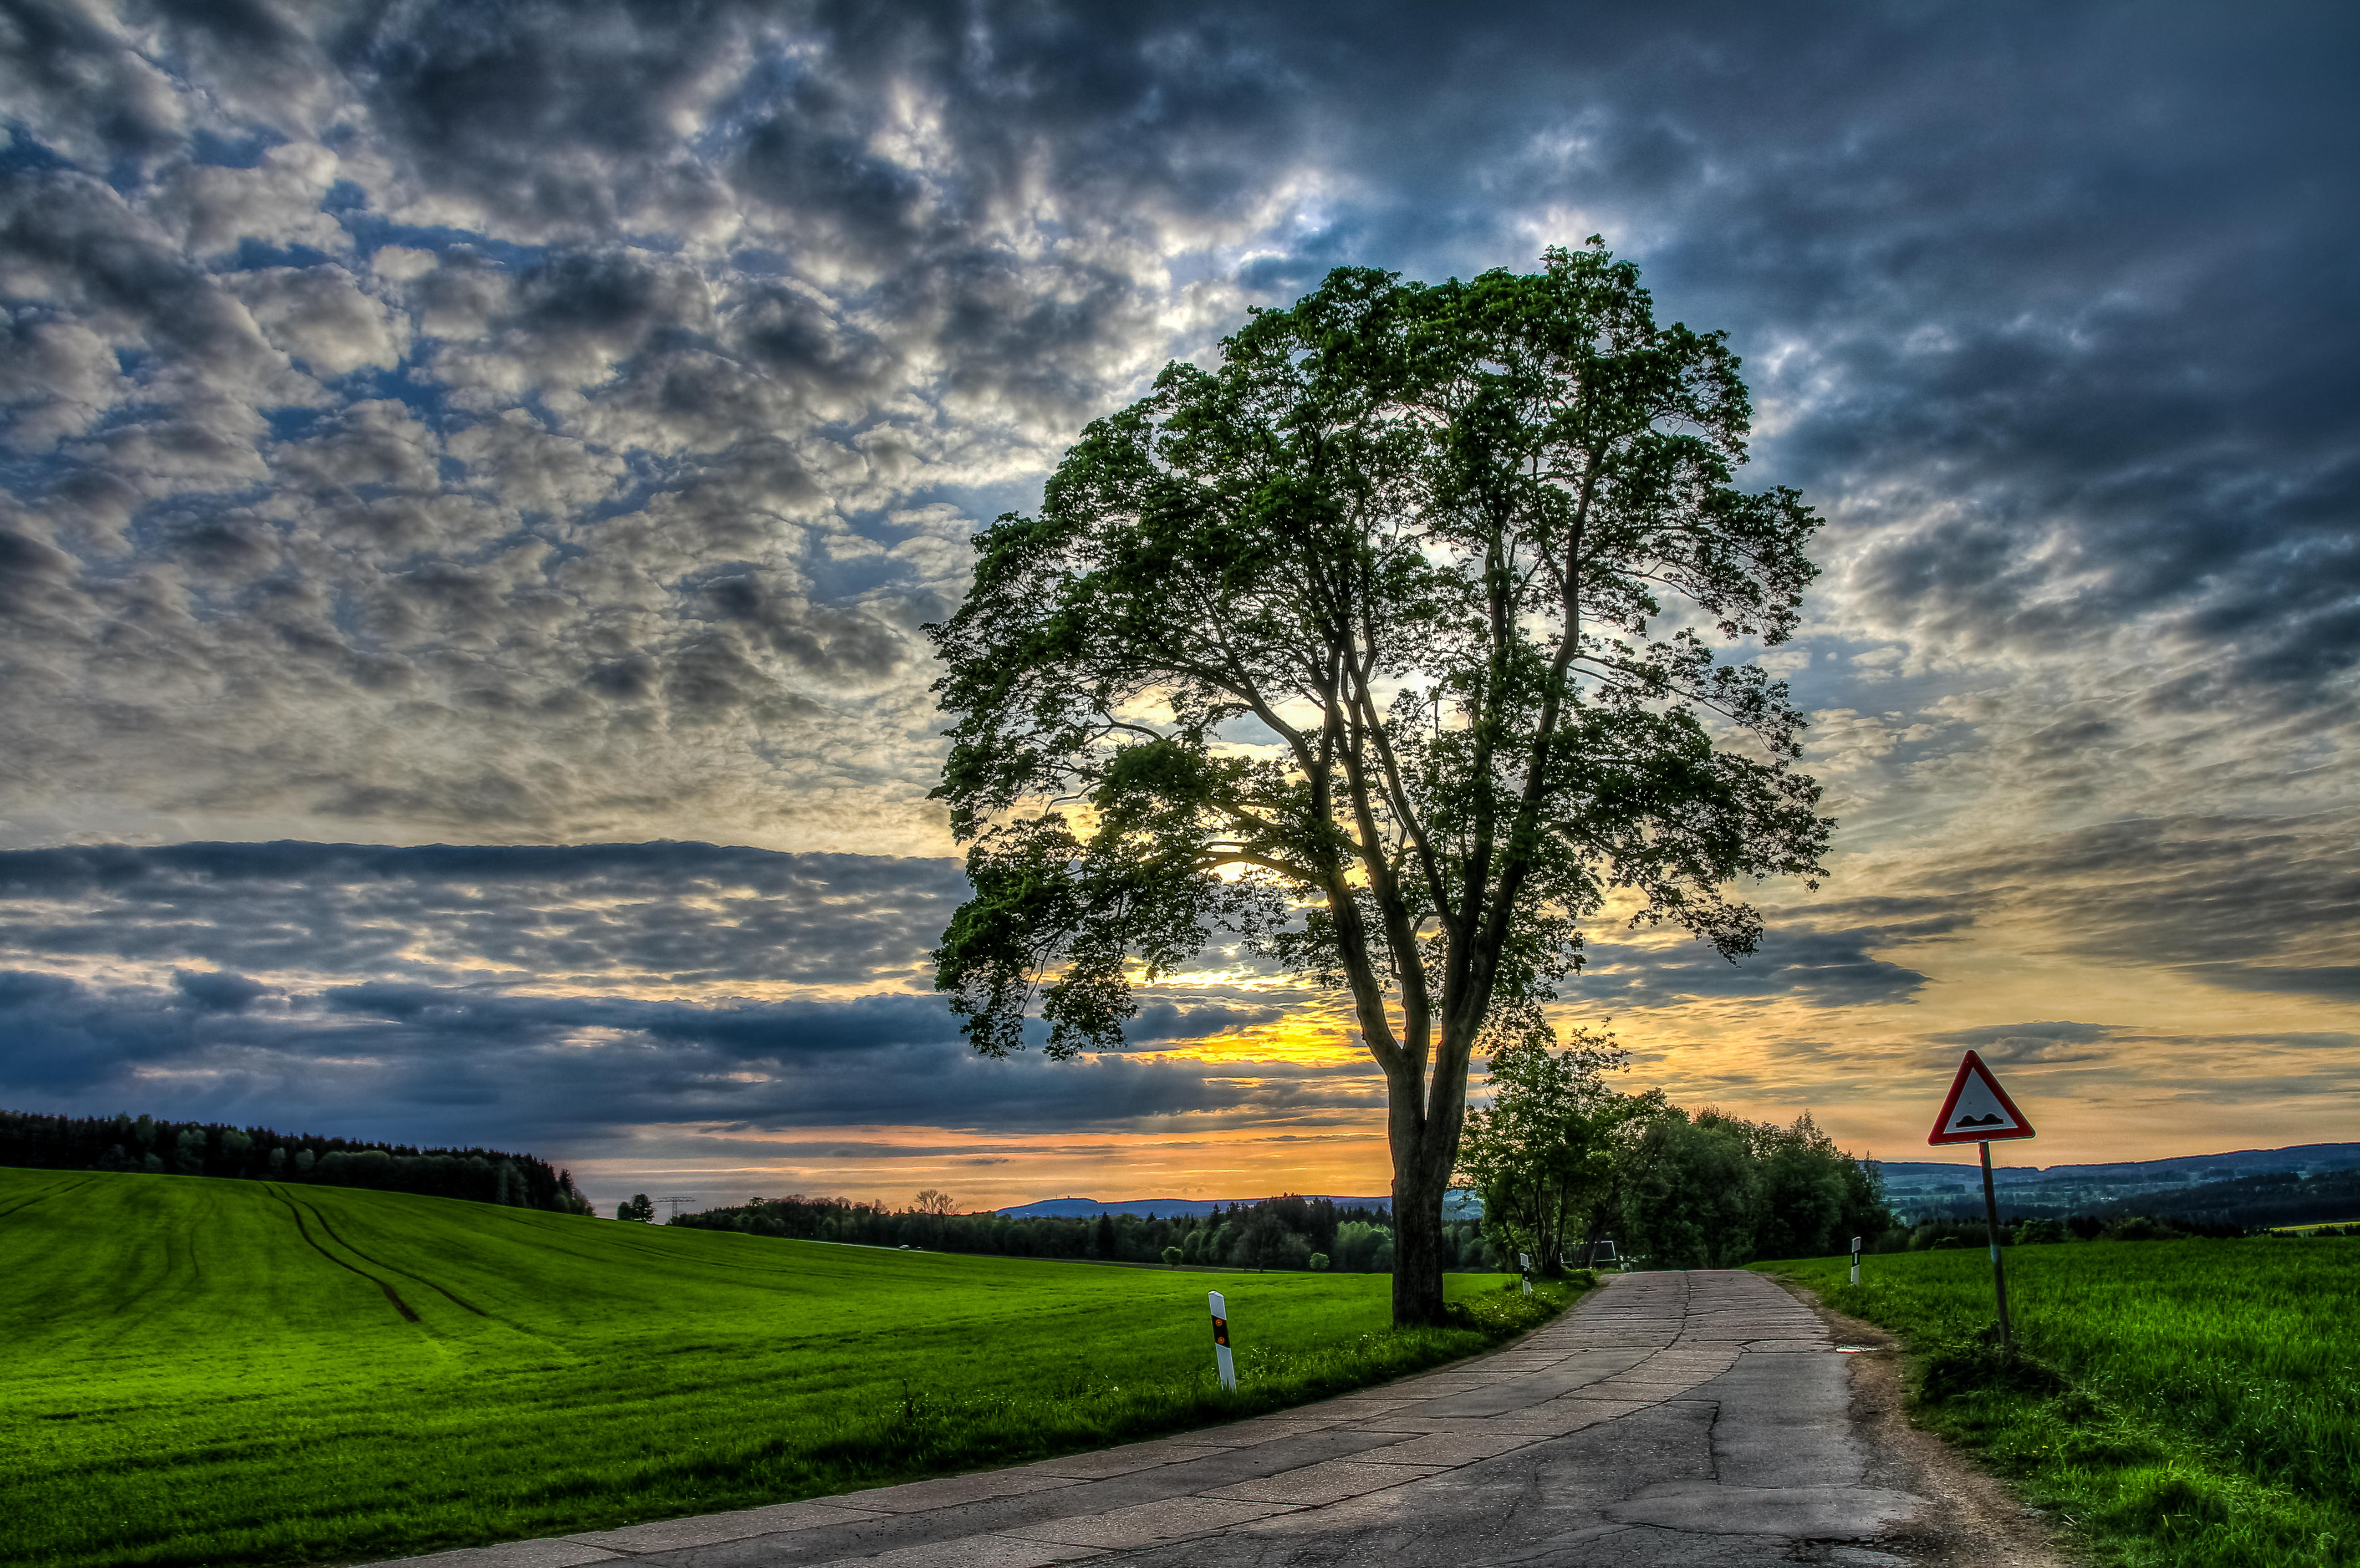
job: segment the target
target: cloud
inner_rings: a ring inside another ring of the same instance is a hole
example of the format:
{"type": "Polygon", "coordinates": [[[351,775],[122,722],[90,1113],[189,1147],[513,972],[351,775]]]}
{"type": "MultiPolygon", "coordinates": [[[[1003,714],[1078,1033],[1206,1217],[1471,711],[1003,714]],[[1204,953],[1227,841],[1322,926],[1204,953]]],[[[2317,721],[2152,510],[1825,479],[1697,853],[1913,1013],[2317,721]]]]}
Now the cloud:
{"type": "Polygon", "coordinates": [[[1869,817],[1899,789],[2028,788],[2066,802],[2184,786],[2191,746],[2231,762],[2207,788],[2318,791],[2349,772],[2360,625],[2352,397],[2316,321],[2352,314],[2348,213],[2305,197],[2349,136],[2334,60],[2348,17],[2171,16],[2126,38],[2103,17],[2036,9],[1787,19],[1710,5],[1613,17],[1515,6],[1473,24],[1301,7],[998,8],[966,14],[716,3],[687,17],[608,1],[561,10],[420,5],[347,18],[236,9],[19,8],[7,90],[20,117],[0,191],[0,268],[12,306],[0,369],[20,535],[57,552],[76,611],[0,626],[8,659],[45,673],[0,698],[0,718],[45,760],[0,782],[0,831],[16,844],[137,834],[563,840],[681,833],[787,847],[940,848],[923,789],[939,752],[916,627],[956,600],[972,519],[1029,498],[1059,447],[1163,363],[1346,261],[1460,275],[1601,230],[1645,266],[1667,312],[1733,331],[1763,406],[1762,476],[1799,483],[1832,520],[1815,633],[1862,652],[1797,671],[1830,715],[1828,760],[1869,817]],[[1980,677],[2045,690],[2024,712],[1927,713],[1980,677]],[[928,549],[893,519],[933,508],[928,549]],[[139,652],[89,627],[140,624],[139,652]],[[2308,783],[2268,775],[2295,746],[2308,783]]]}
{"type": "Polygon", "coordinates": [[[1282,1017],[1268,997],[1221,994],[1148,996],[1128,1031],[1130,1051],[1073,1066],[977,1059],[928,980],[924,954],[967,887],[956,863],[779,854],[697,844],[400,848],[285,843],[60,848],[0,855],[0,1101],[89,1111],[137,1105],[156,1114],[408,1128],[401,1137],[535,1136],[574,1149],[641,1127],[725,1124],[750,1131],[877,1125],[1025,1131],[1129,1127],[1172,1118],[1289,1118],[1364,1101],[1365,1071],[1226,1058],[1216,1066],[1155,1053],[1282,1017]]]}
{"type": "Polygon", "coordinates": [[[95,846],[0,853],[0,952],[50,958],[74,953],[310,978],[358,976],[433,985],[497,975],[506,984],[666,988],[753,985],[842,990],[911,984],[967,885],[956,863],[784,854],[697,844],[398,848],[283,843],[159,847],[95,846]]]}
{"type": "MultiPolygon", "coordinates": [[[[305,1126],[407,1127],[406,1137],[507,1136],[579,1145],[625,1136],[634,1127],[724,1125],[748,1132],[865,1126],[921,1126],[1010,1135],[1045,1130],[1127,1129],[1179,1117],[1270,1118],[1324,1105],[1358,1105],[1364,1094],[1324,1087],[1338,1072],[1275,1066],[1250,1076],[1166,1060],[1106,1056],[1067,1065],[1029,1056],[997,1062],[978,1058],[961,1040],[946,1007],[933,996],[881,996],[846,1001],[683,1003],[595,995],[552,996],[376,981],[280,996],[239,975],[178,973],[171,987],[90,985],[60,975],[0,971],[0,1092],[12,1103],[97,1112],[123,1105],[189,1118],[300,1121],[305,1126]]],[[[1233,1020],[1217,1006],[1150,1020],[1150,1030],[1198,1033],[1233,1020]]]]}
{"type": "Polygon", "coordinates": [[[1581,974],[1565,987],[1568,997],[1582,1005],[1614,1008],[1676,1007],[1697,1001],[1790,999],[1808,1007],[1830,1008],[1908,1001],[1929,983],[1928,975],[1877,956],[1873,951],[1946,939],[1969,922],[1955,913],[1895,923],[1815,930],[1790,912],[1788,920],[1767,929],[1756,952],[1732,962],[1698,942],[1636,944],[1592,942],[1581,974]]]}
{"type": "MultiPolygon", "coordinates": [[[[1676,1020],[1801,1008],[1843,1051],[1842,1011],[1909,1005],[1931,1029],[1977,1021],[1957,987],[2000,952],[2290,1014],[2353,996],[2353,786],[2360,746],[2360,405],[2335,332],[2360,311],[2350,204],[2323,200],[2352,162],[2354,16],[2330,8],[2115,14],[2026,5],[1790,14],[1739,5],[1434,7],[710,5],[297,8],[25,3],[0,23],[0,844],[61,859],[6,861],[0,958],[33,976],[20,1007],[132,1073],[150,1035],[219,1065],[272,1029],[275,1083],[334,1079],[332,1043],[455,1040],[495,1016],[564,1062],[605,1029],[715,1064],[777,1008],[923,994],[924,949],[958,891],[934,784],[943,745],[923,626],[957,604],[979,520],[1026,507],[1081,425],[1340,263],[1462,277],[1598,233],[1644,268],[1662,316],[1732,333],[1759,411],[1748,484],[1795,484],[1828,520],[1805,635],[1782,651],[1841,829],[1829,895],[1775,887],[1764,949],[1733,967],[1698,949],[1603,934],[1568,999],[1676,1020]],[[531,1010],[572,996],[607,1022],[531,1010]]],[[[497,1098],[505,1067],[444,1054],[400,1092],[497,1098]]],[[[2001,1016],[2086,1016],[2069,988],[2001,1016]]],[[[1269,1021],[1235,996],[1225,1029],[1269,1021]]]]}
{"type": "Polygon", "coordinates": [[[1926,1038],[1940,1045],[1972,1048],[1984,1059],[1995,1063],[2060,1063],[2110,1060],[2114,1053],[2098,1047],[2128,1031],[2110,1026],[2060,1021],[1987,1026],[1931,1035],[1926,1038]]]}
{"type": "Polygon", "coordinates": [[[2059,950],[2114,966],[2158,965],[2213,984],[2255,990],[2349,996],[2349,954],[2360,935],[2360,855],[2354,851],[2355,813],[2342,810],[2291,816],[2181,816],[2116,821],[1932,859],[1920,873],[1933,882],[1971,888],[1982,915],[2035,930],[2059,950]]]}

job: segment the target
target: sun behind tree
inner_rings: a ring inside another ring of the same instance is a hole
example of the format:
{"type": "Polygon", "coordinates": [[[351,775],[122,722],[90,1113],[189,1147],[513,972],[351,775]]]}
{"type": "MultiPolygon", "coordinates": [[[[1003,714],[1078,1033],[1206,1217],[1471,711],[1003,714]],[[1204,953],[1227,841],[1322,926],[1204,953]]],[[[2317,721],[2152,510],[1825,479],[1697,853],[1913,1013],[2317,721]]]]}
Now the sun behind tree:
{"type": "Polygon", "coordinates": [[[1039,518],[1007,515],[978,535],[975,586],[955,616],[928,630],[947,670],[934,690],[957,721],[942,785],[973,888],[933,956],[972,1045],[991,1056],[1022,1049],[1024,1019],[1038,1011],[1053,1057],[1120,1047],[1134,981],[1170,974],[1220,929],[1243,935],[1284,968],[1349,995],[1362,1041],[1386,1077],[1395,1223],[1394,1321],[1410,1325],[1443,1319],[1441,1203],[1459,1147],[1470,1057],[1494,1044],[1549,1033],[1541,1010],[1580,964],[1582,926],[1618,890],[1635,897],[1639,922],[1674,921],[1732,957],[1755,946],[1759,916],[1725,891],[1736,878],[1817,875],[1830,825],[1797,762],[1802,722],[1780,681],[1721,655],[1743,638],[1775,646],[1795,628],[1816,518],[1793,490],[1735,491],[1751,408],[1724,336],[1656,325],[1636,269],[1591,243],[1546,254],[1543,271],[1424,287],[1373,269],[1341,268],[1290,310],[1256,312],[1212,372],[1175,362],[1143,401],[1089,426],[1050,479],[1039,518]]]}

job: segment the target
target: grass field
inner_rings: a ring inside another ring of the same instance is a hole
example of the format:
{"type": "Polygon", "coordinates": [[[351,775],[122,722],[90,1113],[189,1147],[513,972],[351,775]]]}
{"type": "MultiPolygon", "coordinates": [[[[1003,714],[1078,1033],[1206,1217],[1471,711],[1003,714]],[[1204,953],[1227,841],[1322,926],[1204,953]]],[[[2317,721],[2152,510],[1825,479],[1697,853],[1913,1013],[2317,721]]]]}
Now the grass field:
{"type": "Polygon", "coordinates": [[[1385,1276],[1182,1272],[889,1251],[626,1224],[399,1194],[197,1178],[0,1171],[0,1315],[12,1341],[0,1379],[0,1561],[75,1565],[350,1561],[743,1506],[1054,1453],[1262,1410],[1434,1364],[1505,1336],[1526,1308],[1487,1276],[1453,1276],[1453,1297],[1480,1300],[1480,1328],[1392,1334],[1385,1276]],[[1225,1396],[1212,1380],[1206,1290],[1227,1292],[1242,1388],[1225,1396]]]}
{"type": "Polygon", "coordinates": [[[1921,1416],[2008,1473],[2037,1505],[2062,1511],[2102,1562],[2253,1568],[2360,1563],[2360,1239],[2268,1239],[2029,1246],[2006,1252],[2013,1327],[2029,1363],[2005,1362],[1976,1340],[1994,1318],[1989,1265],[1983,1249],[1868,1257],[1860,1288],[1844,1284],[1848,1258],[1756,1265],[1809,1286],[1827,1306],[1896,1331],[1916,1353],[1921,1416]]]}

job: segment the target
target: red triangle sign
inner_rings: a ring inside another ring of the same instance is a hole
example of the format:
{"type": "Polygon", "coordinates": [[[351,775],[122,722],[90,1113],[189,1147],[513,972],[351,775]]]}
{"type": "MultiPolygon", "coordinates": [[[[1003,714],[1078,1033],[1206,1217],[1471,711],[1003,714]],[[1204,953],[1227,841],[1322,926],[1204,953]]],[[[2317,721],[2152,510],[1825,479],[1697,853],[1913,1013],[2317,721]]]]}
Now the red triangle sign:
{"type": "Polygon", "coordinates": [[[1974,1051],[1967,1051],[1928,1141],[1935,1145],[2025,1138],[2036,1136],[2034,1129],[1974,1051]]]}

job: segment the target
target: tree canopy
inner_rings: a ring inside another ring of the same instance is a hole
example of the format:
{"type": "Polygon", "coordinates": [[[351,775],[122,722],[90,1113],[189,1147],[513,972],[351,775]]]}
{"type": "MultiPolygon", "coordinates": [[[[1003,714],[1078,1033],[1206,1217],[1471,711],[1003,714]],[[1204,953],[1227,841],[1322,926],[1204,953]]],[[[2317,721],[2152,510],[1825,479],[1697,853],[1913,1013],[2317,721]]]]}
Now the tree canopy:
{"type": "Polygon", "coordinates": [[[1395,1185],[1397,1322],[1441,1317],[1439,1226],[1474,1052],[1549,1030],[1541,1010],[1580,964],[1583,925],[1604,915],[1682,926],[1732,957],[1754,948],[1761,920],[1729,887],[1742,878],[1817,875],[1829,827],[1797,761],[1802,724],[1782,683],[1745,656],[1790,635],[1813,570],[1804,550],[1818,521],[1793,490],[1737,491],[1751,407],[1724,336],[1657,324],[1635,268],[1591,244],[1547,253],[1542,271],[1421,286],[1373,269],[1340,268],[1289,310],[1257,311],[1211,370],[1175,362],[1139,403],[1089,426],[1050,479],[1039,517],[1005,516],[979,534],[974,588],[955,616],[929,629],[946,669],[935,690],[956,722],[942,786],[973,888],[936,949],[937,978],[978,1051],[1016,1051],[1036,1014],[1052,1056],[1119,1047],[1136,985],[1169,975],[1221,930],[1348,996],[1360,1038],[1386,1078],[1395,1185]]]}

